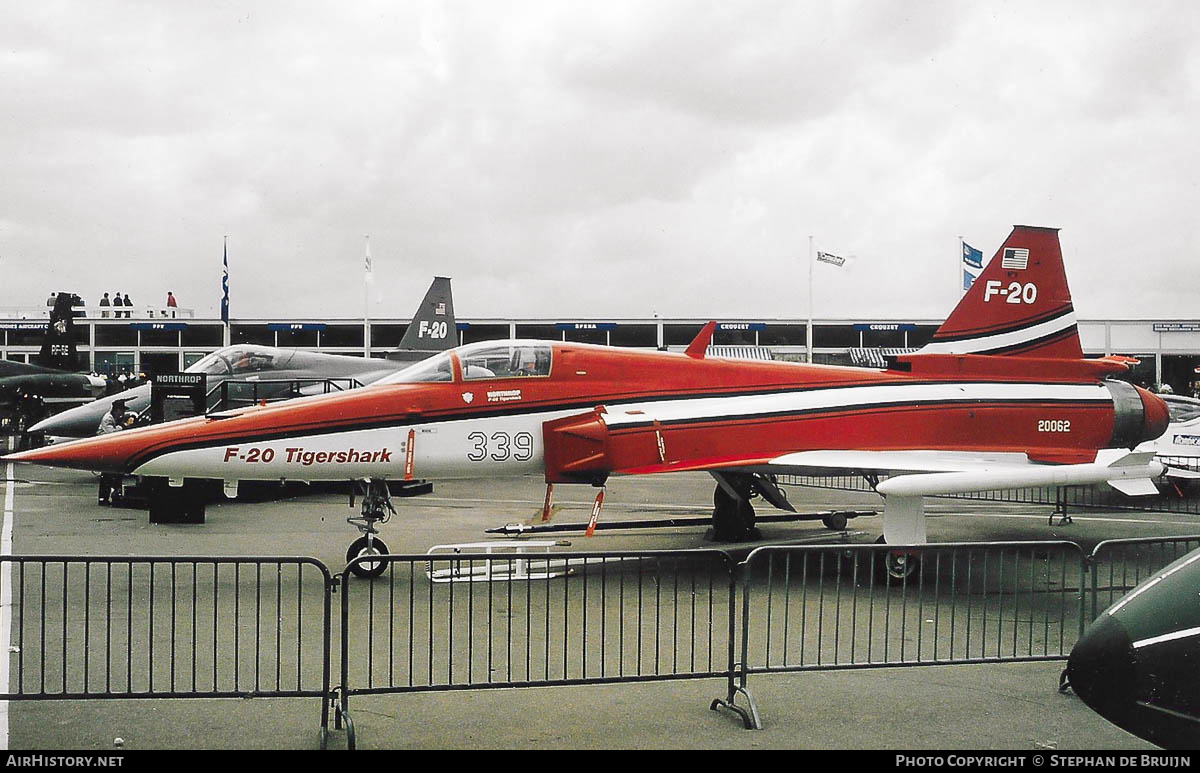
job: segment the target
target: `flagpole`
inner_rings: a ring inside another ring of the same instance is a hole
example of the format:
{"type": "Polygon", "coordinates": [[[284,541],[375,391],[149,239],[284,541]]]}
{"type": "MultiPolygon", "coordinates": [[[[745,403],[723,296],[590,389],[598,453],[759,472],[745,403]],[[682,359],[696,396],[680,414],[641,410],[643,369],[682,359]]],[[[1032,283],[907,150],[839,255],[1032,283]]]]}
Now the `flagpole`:
{"type": "Polygon", "coordinates": [[[225,347],[231,345],[231,329],[229,313],[229,290],[228,286],[229,276],[227,250],[227,243],[228,235],[223,235],[223,277],[222,281],[223,289],[223,294],[221,302],[221,315],[224,328],[223,333],[225,347]]]}
{"type": "Polygon", "coordinates": [[[809,274],[808,289],[809,293],[807,335],[807,357],[810,364],[813,362],[813,301],[814,296],[813,289],[813,280],[814,276],[813,269],[814,262],[813,241],[813,236],[809,235],[809,255],[808,266],[809,274]]]}
{"type": "Polygon", "coordinates": [[[365,235],[365,256],[363,289],[364,287],[364,357],[370,358],[371,354],[371,328],[369,314],[369,287],[372,269],[369,244],[369,235],[365,235]]]}
{"type": "Polygon", "coordinates": [[[965,282],[963,275],[965,270],[964,265],[963,267],[965,250],[963,237],[960,235],[958,238],[959,243],[957,267],[956,286],[956,296],[959,300],[965,293],[965,289],[963,289],[965,282]]]}

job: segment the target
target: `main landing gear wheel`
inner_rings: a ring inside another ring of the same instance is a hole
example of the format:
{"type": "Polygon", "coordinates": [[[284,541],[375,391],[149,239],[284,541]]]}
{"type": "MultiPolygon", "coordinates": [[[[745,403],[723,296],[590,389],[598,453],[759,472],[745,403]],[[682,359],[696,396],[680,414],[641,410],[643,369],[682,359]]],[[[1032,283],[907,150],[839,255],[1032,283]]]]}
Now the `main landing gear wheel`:
{"type": "Polygon", "coordinates": [[[821,520],[824,526],[828,529],[836,531],[843,531],[847,528],[848,522],[847,516],[843,513],[832,513],[822,516],[821,520]]]}
{"type": "MultiPolygon", "coordinates": [[[[882,581],[889,583],[906,583],[914,577],[920,566],[920,557],[916,552],[899,549],[886,551],[877,565],[877,571],[882,581]]],[[[882,536],[876,540],[876,544],[887,544],[882,536]]]]}
{"type": "Polygon", "coordinates": [[[714,501],[712,539],[716,542],[741,542],[758,539],[760,535],[755,527],[755,513],[753,507],[747,498],[733,497],[719,484],[714,491],[714,501]]]}
{"type": "MultiPolygon", "coordinates": [[[[362,536],[351,543],[347,552],[346,559],[348,564],[357,558],[368,556],[379,556],[388,554],[388,548],[378,537],[362,536]]],[[[383,561],[365,561],[351,565],[351,571],[356,575],[365,579],[372,579],[382,574],[387,563],[383,561]]]]}

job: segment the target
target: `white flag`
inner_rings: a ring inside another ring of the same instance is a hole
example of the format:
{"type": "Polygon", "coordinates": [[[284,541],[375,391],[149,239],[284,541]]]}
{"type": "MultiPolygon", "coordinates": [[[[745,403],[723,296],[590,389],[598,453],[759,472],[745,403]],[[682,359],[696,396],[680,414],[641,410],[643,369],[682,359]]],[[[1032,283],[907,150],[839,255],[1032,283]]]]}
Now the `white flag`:
{"type": "Polygon", "coordinates": [[[845,264],[845,258],[828,253],[818,251],[815,258],[819,261],[828,263],[839,267],[845,264]]]}
{"type": "Polygon", "coordinates": [[[372,259],[369,244],[369,238],[367,236],[365,252],[365,280],[369,282],[373,282],[373,274],[372,259]]]}

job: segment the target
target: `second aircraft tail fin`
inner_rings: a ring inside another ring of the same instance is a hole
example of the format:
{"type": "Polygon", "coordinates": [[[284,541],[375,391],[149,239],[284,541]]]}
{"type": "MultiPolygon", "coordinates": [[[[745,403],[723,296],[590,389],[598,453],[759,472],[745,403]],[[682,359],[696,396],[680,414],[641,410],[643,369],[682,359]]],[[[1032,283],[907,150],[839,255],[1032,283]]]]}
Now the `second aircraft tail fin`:
{"type": "Polygon", "coordinates": [[[398,349],[406,350],[437,352],[451,349],[458,345],[457,327],[453,307],[450,277],[435,277],[417,310],[407,330],[399,343],[398,349]]]}
{"type": "Polygon", "coordinates": [[[34,361],[36,365],[71,372],[79,370],[79,361],[73,323],[73,307],[85,305],[77,294],[65,292],[58,292],[55,297],[53,306],[50,313],[49,324],[39,352],[34,361]]]}

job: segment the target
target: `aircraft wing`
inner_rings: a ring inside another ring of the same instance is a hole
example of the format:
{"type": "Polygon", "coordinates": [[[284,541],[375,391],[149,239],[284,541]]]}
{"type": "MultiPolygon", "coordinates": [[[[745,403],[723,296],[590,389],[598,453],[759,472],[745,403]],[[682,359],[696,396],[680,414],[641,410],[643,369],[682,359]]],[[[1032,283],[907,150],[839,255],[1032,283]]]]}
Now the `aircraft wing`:
{"type": "Polygon", "coordinates": [[[772,460],[769,465],[774,471],[800,475],[854,474],[864,472],[875,472],[891,474],[968,472],[1031,467],[1032,463],[1024,453],[977,453],[954,451],[910,450],[873,451],[869,450],[816,450],[785,454],[772,460]]]}
{"type": "Polygon", "coordinates": [[[694,471],[811,475],[879,474],[891,477],[877,486],[879,493],[900,496],[925,496],[993,490],[1106,483],[1129,495],[1157,494],[1151,481],[1165,471],[1151,451],[1130,452],[1123,449],[1105,449],[1092,453],[1064,451],[1056,456],[1034,459],[1022,452],[986,452],[931,450],[820,449],[758,452],[723,441],[715,434],[686,436],[646,414],[636,428],[618,428],[602,407],[590,412],[545,423],[544,436],[547,482],[595,481],[603,474],[633,475],[694,471]]]}
{"type": "Polygon", "coordinates": [[[698,459],[681,463],[666,463],[614,470],[614,474],[646,474],[687,471],[714,471],[821,476],[873,474],[892,476],[878,486],[879,493],[909,496],[930,496],[1018,488],[1033,488],[1106,483],[1129,496],[1158,494],[1150,479],[1162,474],[1164,466],[1153,461],[1154,454],[1108,450],[1100,452],[1094,462],[1066,464],[1046,464],[1032,461],[1023,453],[981,453],[921,450],[890,451],[848,450],[814,450],[786,454],[769,459],[751,457],[698,459]]]}

